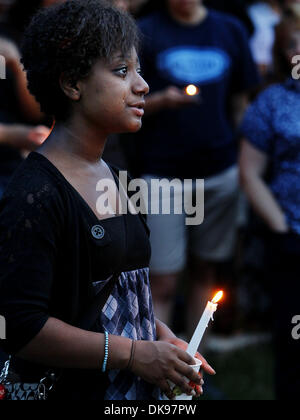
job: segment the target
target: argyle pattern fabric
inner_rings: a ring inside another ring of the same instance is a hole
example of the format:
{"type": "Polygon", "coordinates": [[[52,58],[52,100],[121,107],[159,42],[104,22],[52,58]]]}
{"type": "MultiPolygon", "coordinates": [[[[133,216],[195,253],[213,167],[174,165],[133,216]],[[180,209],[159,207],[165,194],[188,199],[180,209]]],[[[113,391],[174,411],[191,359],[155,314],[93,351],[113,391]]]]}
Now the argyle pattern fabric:
{"type": "MultiPolygon", "coordinates": [[[[152,341],[156,340],[156,333],[155,324],[149,280],[149,268],[144,268],[131,271],[122,272],[111,294],[103,308],[101,316],[101,322],[104,329],[110,334],[117,335],[138,340],[148,340],[152,341]]],[[[160,391],[152,385],[147,383],[140,378],[127,371],[113,370],[108,372],[109,383],[104,400],[156,400],[160,399],[160,391]]]]}

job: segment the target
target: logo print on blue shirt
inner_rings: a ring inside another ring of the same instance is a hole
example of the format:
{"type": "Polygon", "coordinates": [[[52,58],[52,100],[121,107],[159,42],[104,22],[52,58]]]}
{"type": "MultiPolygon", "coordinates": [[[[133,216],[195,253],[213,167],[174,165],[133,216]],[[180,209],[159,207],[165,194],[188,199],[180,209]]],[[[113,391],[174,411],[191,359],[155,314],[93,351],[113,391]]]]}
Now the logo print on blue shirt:
{"type": "Polygon", "coordinates": [[[226,52],[217,48],[207,47],[180,46],[168,49],[158,55],[157,62],[157,68],[161,73],[165,73],[168,79],[171,79],[172,82],[186,84],[186,83],[201,84],[205,84],[217,82],[225,77],[231,65],[231,60],[226,52]]]}

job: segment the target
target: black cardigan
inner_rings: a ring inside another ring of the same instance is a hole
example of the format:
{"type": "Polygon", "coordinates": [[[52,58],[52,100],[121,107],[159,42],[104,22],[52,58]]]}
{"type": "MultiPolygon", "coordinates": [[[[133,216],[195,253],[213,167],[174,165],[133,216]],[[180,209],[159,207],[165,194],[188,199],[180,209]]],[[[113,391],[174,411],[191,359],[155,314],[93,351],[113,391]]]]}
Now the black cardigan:
{"type": "Polygon", "coordinates": [[[16,353],[28,343],[42,328],[50,316],[57,318],[71,325],[77,326],[81,318],[95,297],[93,282],[106,279],[116,271],[125,271],[149,266],[150,253],[149,232],[141,216],[127,215],[99,221],[91,209],[79,194],[50,161],[40,154],[32,152],[15,174],[0,204],[0,314],[5,317],[7,325],[7,340],[1,340],[1,346],[9,353],[16,353]],[[95,238],[92,233],[93,226],[100,224],[106,229],[104,237],[95,238]]]}

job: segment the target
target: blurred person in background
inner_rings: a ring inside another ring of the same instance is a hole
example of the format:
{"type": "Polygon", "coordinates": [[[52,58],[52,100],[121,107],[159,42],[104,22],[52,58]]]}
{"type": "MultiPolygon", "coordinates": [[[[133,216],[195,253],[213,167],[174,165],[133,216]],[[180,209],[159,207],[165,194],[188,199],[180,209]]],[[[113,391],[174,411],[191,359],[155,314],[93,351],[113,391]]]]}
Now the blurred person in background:
{"type": "Polygon", "coordinates": [[[240,159],[240,169],[242,185],[254,210],[266,225],[265,242],[268,257],[266,262],[269,280],[272,290],[273,319],[274,321],[273,330],[275,349],[276,372],[275,374],[277,399],[298,400],[300,385],[300,341],[292,337],[293,322],[294,315],[299,315],[300,277],[299,261],[300,253],[300,92],[300,70],[297,75],[291,61],[294,56],[300,55],[300,15],[296,8],[290,12],[286,12],[281,23],[277,26],[274,50],[274,64],[279,83],[272,85],[263,92],[248,109],[241,129],[244,139],[241,146],[240,159]],[[269,177],[264,177],[269,169],[269,177]],[[293,71],[294,78],[290,75],[293,71]]]}
{"type": "Polygon", "coordinates": [[[50,121],[46,121],[43,114],[41,113],[39,105],[27,89],[27,84],[26,75],[20,62],[19,44],[25,27],[29,22],[32,15],[41,7],[47,7],[65,0],[34,0],[26,1],[14,0],[16,1],[5,2],[6,8],[2,11],[4,12],[0,27],[0,55],[5,58],[6,69],[6,79],[1,83],[0,90],[0,198],[12,174],[21,162],[23,158],[23,155],[39,146],[49,134],[49,126],[53,123],[50,121]]]}
{"type": "Polygon", "coordinates": [[[9,8],[7,25],[12,33],[13,40],[19,45],[24,31],[26,27],[30,22],[31,18],[40,8],[44,7],[48,7],[60,3],[62,3],[67,0],[14,0],[10,9],[9,8]]]}
{"type": "MultiPolygon", "coordinates": [[[[48,136],[50,132],[51,121],[46,120],[38,104],[27,88],[27,84],[26,75],[20,62],[20,57],[19,44],[25,27],[29,22],[31,17],[38,8],[43,7],[47,7],[62,0],[18,0],[13,1],[5,0],[0,0],[0,11],[1,15],[0,28],[0,55],[4,57],[5,61],[5,67],[6,79],[1,81],[0,88],[0,200],[12,176],[15,171],[29,151],[34,150],[43,143],[48,136]]],[[[0,368],[7,357],[0,350],[0,368]]]]}
{"type": "Polygon", "coordinates": [[[250,44],[254,59],[258,66],[261,74],[265,80],[272,73],[273,69],[273,53],[272,55],[275,37],[275,27],[280,22],[282,10],[278,0],[268,0],[262,1],[256,0],[258,1],[251,1],[248,10],[249,15],[253,23],[255,30],[253,36],[251,37],[250,44]]]}
{"type": "Polygon", "coordinates": [[[49,127],[53,122],[46,121],[43,114],[41,113],[39,105],[27,89],[27,84],[26,75],[20,62],[19,44],[25,27],[29,22],[33,14],[41,7],[47,7],[65,0],[30,0],[25,2],[20,0],[10,1],[5,1],[1,0],[3,6],[0,10],[3,12],[0,27],[0,54],[5,58],[6,70],[6,79],[1,83],[0,90],[0,198],[12,174],[22,161],[23,155],[39,146],[49,134],[49,127]]]}
{"type": "MultiPolygon", "coordinates": [[[[146,98],[144,128],[135,138],[134,149],[128,157],[135,175],[142,175],[149,182],[154,178],[205,179],[205,219],[202,225],[186,228],[185,223],[185,214],[157,215],[148,214],[153,252],[151,263],[151,279],[155,310],[166,323],[170,321],[175,299],[178,279],[188,263],[189,277],[193,280],[189,286],[189,334],[193,329],[202,312],[204,303],[215,285],[218,271],[224,272],[224,267],[229,266],[234,254],[237,226],[239,199],[237,160],[237,146],[233,120],[242,114],[247,102],[247,92],[258,83],[257,69],[253,61],[248,44],[248,34],[240,22],[233,17],[205,8],[200,0],[167,0],[158,4],[159,10],[139,21],[139,25],[143,35],[142,68],[150,86],[150,94],[146,98]],[[192,83],[200,90],[197,98],[189,97],[183,88],[192,83]]],[[[125,144],[128,150],[129,142],[125,144]]]]}
{"type": "Polygon", "coordinates": [[[111,2],[113,5],[121,10],[125,11],[129,11],[130,4],[130,0],[111,0],[111,2]]]}
{"type": "Polygon", "coordinates": [[[209,8],[210,8],[226,13],[230,14],[234,16],[240,20],[245,26],[248,30],[249,36],[253,34],[254,30],[253,24],[248,14],[247,9],[247,1],[245,0],[204,0],[204,5],[209,8]]]}
{"type": "Polygon", "coordinates": [[[15,0],[0,0],[0,22],[5,21],[6,16],[9,10],[13,4],[15,0]]]}
{"type": "Polygon", "coordinates": [[[129,0],[129,10],[132,15],[136,17],[138,17],[143,8],[145,7],[147,3],[153,3],[153,0],[129,0]]]}
{"type": "Polygon", "coordinates": [[[26,75],[20,62],[20,54],[18,49],[14,42],[0,36],[0,55],[5,58],[5,65],[6,79],[1,82],[0,91],[0,199],[12,174],[22,160],[22,152],[29,150],[33,150],[43,142],[49,133],[49,128],[41,124],[43,116],[36,101],[27,89],[26,75]],[[35,127],[34,123],[38,124],[35,127]]]}

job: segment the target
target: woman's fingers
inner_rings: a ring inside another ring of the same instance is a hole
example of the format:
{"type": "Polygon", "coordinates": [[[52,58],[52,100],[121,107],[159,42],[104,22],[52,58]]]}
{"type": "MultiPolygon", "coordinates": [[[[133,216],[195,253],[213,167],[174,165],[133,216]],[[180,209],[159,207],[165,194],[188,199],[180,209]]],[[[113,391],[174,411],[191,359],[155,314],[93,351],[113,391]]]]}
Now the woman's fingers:
{"type": "Polygon", "coordinates": [[[185,351],[177,347],[178,354],[177,352],[177,354],[178,358],[184,362],[189,365],[194,365],[195,363],[195,359],[191,356],[185,351]]]}
{"type": "Polygon", "coordinates": [[[178,386],[182,392],[183,393],[190,395],[191,395],[193,391],[193,387],[192,387],[188,384],[190,383],[186,381],[184,377],[175,371],[174,371],[170,377],[170,380],[176,385],[174,386],[178,386]]]}
{"type": "MultiPolygon", "coordinates": [[[[183,393],[190,394],[194,391],[197,395],[202,394],[202,375],[192,367],[196,362],[194,358],[189,355],[186,351],[168,342],[158,341],[160,342],[137,342],[141,345],[137,345],[135,354],[134,373],[150,383],[156,384],[169,399],[173,399],[174,396],[170,386],[171,382],[182,390],[183,393]],[[149,360],[153,361],[149,364],[149,360]]],[[[204,370],[212,374],[216,373],[208,364],[204,358],[198,357],[204,364],[204,370]]]]}
{"type": "Polygon", "coordinates": [[[166,395],[168,399],[172,400],[175,396],[173,393],[169,384],[166,380],[162,380],[158,385],[162,392],[166,395]]]}
{"type": "MultiPolygon", "coordinates": [[[[211,375],[215,375],[216,374],[215,370],[211,367],[204,357],[198,352],[197,352],[195,356],[195,358],[201,360],[202,364],[201,369],[202,369],[207,373],[211,375]]],[[[176,348],[179,348],[186,352],[188,345],[186,342],[180,339],[176,338],[177,339],[172,340],[172,343],[178,347],[176,348]]],[[[194,359],[192,363],[188,361],[188,358],[184,358],[186,359],[181,359],[183,360],[187,363],[190,364],[194,364],[194,359]]]]}
{"type": "Polygon", "coordinates": [[[203,369],[207,374],[212,375],[216,375],[216,371],[210,366],[206,360],[201,354],[197,352],[195,356],[195,358],[196,358],[202,361],[201,369],[203,369]]]}
{"type": "Polygon", "coordinates": [[[188,365],[186,363],[179,361],[176,367],[176,371],[181,375],[189,379],[189,381],[191,381],[195,383],[196,385],[200,385],[201,383],[202,378],[201,375],[188,365]]]}

